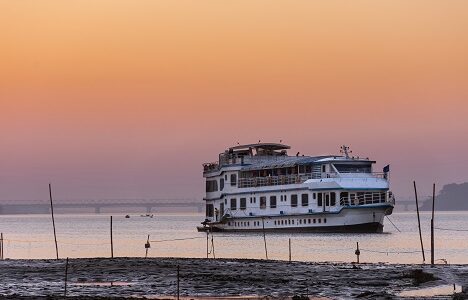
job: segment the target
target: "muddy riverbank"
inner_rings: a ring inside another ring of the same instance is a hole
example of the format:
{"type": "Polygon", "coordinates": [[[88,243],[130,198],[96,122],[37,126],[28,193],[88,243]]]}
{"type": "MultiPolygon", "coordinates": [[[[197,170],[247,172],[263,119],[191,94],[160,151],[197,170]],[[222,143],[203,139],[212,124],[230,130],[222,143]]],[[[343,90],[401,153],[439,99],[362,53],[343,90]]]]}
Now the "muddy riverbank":
{"type": "MultiPolygon", "coordinates": [[[[226,259],[164,258],[114,258],[96,258],[94,259],[69,259],[67,295],[73,297],[124,297],[173,298],[177,293],[177,266],[179,266],[179,294],[186,299],[212,297],[257,298],[261,297],[286,298],[296,295],[305,295],[318,298],[323,297],[334,299],[362,298],[373,299],[377,298],[426,297],[425,288],[429,294],[438,294],[438,287],[445,287],[444,293],[450,298],[451,292],[446,289],[454,285],[458,291],[464,283],[468,283],[468,265],[438,265],[434,267],[417,265],[363,264],[358,265],[342,263],[317,263],[253,260],[226,259]]],[[[0,298],[9,299],[20,297],[60,297],[64,295],[65,260],[5,260],[0,263],[0,298]]]]}

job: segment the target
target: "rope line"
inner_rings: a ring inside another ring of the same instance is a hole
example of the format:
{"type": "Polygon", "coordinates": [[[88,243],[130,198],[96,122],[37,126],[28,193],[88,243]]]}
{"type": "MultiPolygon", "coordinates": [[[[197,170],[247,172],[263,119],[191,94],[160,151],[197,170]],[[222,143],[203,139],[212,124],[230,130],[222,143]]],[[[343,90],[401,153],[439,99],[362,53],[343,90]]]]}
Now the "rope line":
{"type": "Polygon", "coordinates": [[[386,216],[387,218],[392,225],[396,228],[398,232],[402,232],[401,231],[391,220],[388,216],[387,214],[386,216]]]}
{"type": "Polygon", "coordinates": [[[406,253],[420,253],[420,251],[419,250],[413,251],[383,251],[367,249],[360,249],[361,251],[365,251],[377,253],[381,253],[385,254],[392,253],[399,253],[397,254],[406,253]]]}
{"type": "Polygon", "coordinates": [[[149,242],[153,242],[155,243],[160,242],[177,241],[189,240],[198,239],[204,239],[207,237],[193,237],[189,238],[184,238],[174,239],[158,240],[152,240],[149,242]]]}
{"type": "Polygon", "coordinates": [[[434,227],[434,229],[446,231],[455,231],[468,232],[468,230],[464,229],[454,229],[446,228],[434,227]]]}

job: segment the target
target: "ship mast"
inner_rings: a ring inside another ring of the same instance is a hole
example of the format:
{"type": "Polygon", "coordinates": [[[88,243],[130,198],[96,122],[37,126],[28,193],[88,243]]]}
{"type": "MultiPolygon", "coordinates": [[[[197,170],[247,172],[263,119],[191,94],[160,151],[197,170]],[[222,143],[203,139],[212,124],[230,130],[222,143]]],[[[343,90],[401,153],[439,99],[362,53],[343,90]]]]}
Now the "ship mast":
{"type": "Polygon", "coordinates": [[[348,146],[344,145],[342,145],[340,149],[340,153],[344,154],[346,159],[349,159],[350,158],[349,153],[353,153],[352,152],[348,146]]]}

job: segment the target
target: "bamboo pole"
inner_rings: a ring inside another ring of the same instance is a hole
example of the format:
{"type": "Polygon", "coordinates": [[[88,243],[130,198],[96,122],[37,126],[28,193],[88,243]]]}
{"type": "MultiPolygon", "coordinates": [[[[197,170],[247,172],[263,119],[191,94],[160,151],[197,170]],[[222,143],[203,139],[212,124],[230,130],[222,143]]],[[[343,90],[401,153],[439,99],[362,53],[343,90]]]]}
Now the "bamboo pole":
{"type": "Polygon", "coordinates": [[[434,266],[434,226],[434,220],[435,202],[435,182],[433,185],[432,205],[432,209],[431,228],[431,265],[434,266]]]}
{"type": "Polygon", "coordinates": [[[3,233],[1,233],[0,236],[0,259],[2,260],[4,259],[3,246],[3,233]]]}
{"type": "Polygon", "coordinates": [[[264,245],[265,250],[266,260],[268,260],[268,255],[267,246],[266,239],[265,230],[264,221],[264,217],[262,217],[262,229],[263,233],[264,245]]]}
{"type": "Polygon", "coordinates": [[[146,253],[145,252],[145,257],[146,259],[148,255],[148,251],[150,247],[150,243],[149,238],[150,240],[150,236],[148,233],[147,240],[147,241],[145,245],[146,253]]]}
{"type": "Polygon", "coordinates": [[[177,265],[177,300],[181,299],[180,298],[180,267],[181,266],[177,265]]]}
{"type": "Polygon", "coordinates": [[[209,256],[209,229],[207,229],[206,234],[206,257],[208,260],[209,256]]]}
{"type": "Polygon", "coordinates": [[[65,271],[65,275],[64,292],[64,297],[67,297],[67,285],[68,271],[68,267],[69,259],[67,256],[66,260],[65,271]]]}
{"type": "Polygon", "coordinates": [[[359,260],[360,255],[359,244],[359,242],[357,242],[357,247],[355,253],[355,254],[357,258],[357,264],[361,263],[360,262],[360,258],[359,260]]]}
{"type": "Polygon", "coordinates": [[[113,218],[114,217],[110,216],[110,234],[111,250],[111,258],[115,257],[114,256],[113,249],[113,218]]]}
{"type": "Polygon", "coordinates": [[[49,182],[49,192],[51,209],[51,213],[53,228],[54,238],[55,242],[56,256],[57,261],[59,258],[58,247],[56,233],[55,223],[54,216],[53,203],[52,194],[51,185],[49,182]]]}
{"type": "Polygon", "coordinates": [[[214,236],[212,232],[212,228],[210,225],[211,235],[211,243],[213,259],[216,259],[215,253],[214,240],[214,236]]]}
{"type": "Polygon", "coordinates": [[[416,207],[417,213],[418,225],[420,240],[422,255],[423,259],[423,263],[425,263],[425,256],[423,242],[421,230],[420,217],[419,212],[418,199],[416,185],[415,181],[413,181],[415,194],[416,207]]]}
{"type": "Polygon", "coordinates": [[[289,262],[291,262],[291,240],[289,237],[289,262]]]}

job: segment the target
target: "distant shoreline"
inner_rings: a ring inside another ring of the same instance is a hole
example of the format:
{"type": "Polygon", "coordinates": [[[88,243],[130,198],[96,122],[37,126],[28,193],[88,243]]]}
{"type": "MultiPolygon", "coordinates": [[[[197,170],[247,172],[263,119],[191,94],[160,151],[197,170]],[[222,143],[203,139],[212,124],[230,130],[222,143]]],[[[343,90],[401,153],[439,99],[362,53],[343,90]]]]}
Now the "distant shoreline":
{"type": "MultiPolygon", "coordinates": [[[[371,264],[290,262],[284,261],[244,259],[157,258],[99,258],[85,259],[69,259],[67,295],[79,297],[148,297],[161,299],[169,297],[173,299],[177,291],[177,266],[180,266],[180,296],[194,298],[213,297],[264,297],[283,298],[298,295],[307,295],[315,297],[331,297],[372,299],[381,296],[395,297],[404,291],[447,285],[468,285],[468,265],[437,265],[433,267],[426,265],[402,264],[371,264]]],[[[62,296],[64,290],[65,260],[37,259],[12,260],[0,260],[0,294],[5,299],[15,296],[33,297],[62,296]]]]}

